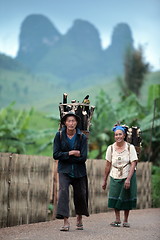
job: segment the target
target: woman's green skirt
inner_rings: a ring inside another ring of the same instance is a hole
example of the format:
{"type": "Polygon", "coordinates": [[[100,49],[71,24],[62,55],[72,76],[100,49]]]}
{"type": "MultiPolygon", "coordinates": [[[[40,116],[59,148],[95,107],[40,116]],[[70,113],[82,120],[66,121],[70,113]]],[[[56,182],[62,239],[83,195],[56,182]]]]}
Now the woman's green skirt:
{"type": "Polygon", "coordinates": [[[130,210],[134,208],[136,208],[137,196],[137,191],[136,176],[136,172],[134,172],[130,182],[130,187],[129,189],[125,189],[124,187],[124,183],[126,179],[112,179],[114,178],[110,177],[110,187],[108,201],[108,207],[120,210],[130,210]]]}

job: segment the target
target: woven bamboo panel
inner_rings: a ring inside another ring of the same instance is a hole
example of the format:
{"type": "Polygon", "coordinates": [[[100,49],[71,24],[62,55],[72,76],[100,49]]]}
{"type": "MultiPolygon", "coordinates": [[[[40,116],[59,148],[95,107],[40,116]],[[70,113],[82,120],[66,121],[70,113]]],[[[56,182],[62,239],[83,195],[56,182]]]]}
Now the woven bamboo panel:
{"type": "MultiPolygon", "coordinates": [[[[88,180],[89,190],[89,212],[91,213],[95,213],[102,212],[106,211],[107,207],[107,194],[106,190],[102,190],[102,185],[104,173],[105,165],[105,161],[103,160],[88,160],[87,163],[88,180]]],[[[107,190],[108,188],[108,183],[107,185],[107,190]]]]}
{"type": "Polygon", "coordinates": [[[47,157],[33,156],[13,154],[1,154],[0,165],[1,172],[0,176],[1,180],[0,197],[2,215],[0,215],[0,226],[2,227],[20,225],[18,224],[32,223],[36,222],[45,221],[47,217],[49,200],[50,200],[52,177],[52,171],[53,159],[47,157]]]}
{"type": "Polygon", "coordinates": [[[29,194],[28,198],[30,203],[28,211],[29,215],[29,219],[28,219],[30,223],[35,222],[37,222],[37,218],[40,221],[45,221],[47,216],[47,203],[49,203],[50,189],[50,183],[52,175],[52,171],[51,162],[53,162],[54,161],[50,158],[45,158],[41,156],[31,156],[29,160],[30,164],[30,169],[28,177],[29,187],[29,194]]]}
{"type": "Polygon", "coordinates": [[[7,226],[8,218],[8,210],[9,206],[8,197],[9,186],[11,186],[8,184],[9,178],[9,172],[10,154],[8,153],[4,154],[0,153],[0,227],[5,227],[7,226]]]}
{"type": "Polygon", "coordinates": [[[10,171],[9,181],[10,181],[8,194],[9,198],[8,201],[9,201],[8,222],[8,226],[12,226],[22,224],[24,223],[28,223],[28,195],[28,160],[26,156],[24,155],[13,154],[11,159],[9,173],[10,171]]]}
{"type": "Polygon", "coordinates": [[[151,197],[151,169],[152,163],[148,162],[140,162],[142,163],[138,163],[137,168],[137,190],[138,194],[137,199],[137,208],[138,208],[142,209],[151,207],[152,200],[151,197]]]}

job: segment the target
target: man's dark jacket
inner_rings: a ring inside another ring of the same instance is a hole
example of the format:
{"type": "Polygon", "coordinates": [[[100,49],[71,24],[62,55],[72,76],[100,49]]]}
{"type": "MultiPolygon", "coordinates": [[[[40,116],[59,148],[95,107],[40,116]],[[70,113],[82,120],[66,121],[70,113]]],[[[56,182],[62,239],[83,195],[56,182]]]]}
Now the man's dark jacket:
{"type": "Polygon", "coordinates": [[[82,177],[86,175],[86,165],[85,163],[87,159],[87,139],[85,135],[77,127],[76,132],[77,136],[76,137],[73,149],[70,149],[70,147],[67,138],[66,131],[66,127],[64,127],[61,132],[57,132],[55,138],[54,137],[53,153],[53,157],[55,160],[59,160],[58,163],[58,172],[70,174],[74,174],[74,177],[77,178],[82,177]],[[80,157],[72,156],[74,155],[69,156],[69,151],[71,151],[72,150],[79,150],[80,152],[80,157]]]}

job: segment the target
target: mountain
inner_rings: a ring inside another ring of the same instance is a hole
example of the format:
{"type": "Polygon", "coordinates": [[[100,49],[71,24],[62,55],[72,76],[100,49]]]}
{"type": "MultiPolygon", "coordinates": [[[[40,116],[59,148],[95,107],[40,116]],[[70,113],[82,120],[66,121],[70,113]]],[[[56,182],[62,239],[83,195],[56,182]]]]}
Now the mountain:
{"type": "Polygon", "coordinates": [[[19,62],[13,58],[4,54],[0,54],[0,69],[3,69],[17,71],[26,71],[25,67],[19,62]]]}
{"type": "Polygon", "coordinates": [[[18,52],[16,59],[20,62],[27,66],[30,69],[34,71],[35,68],[38,62],[50,51],[51,47],[55,45],[58,40],[60,39],[61,35],[58,31],[53,25],[48,18],[42,15],[38,14],[32,14],[34,15],[30,15],[22,22],[19,39],[20,44],[18,52]]]}
{"type": "Polygon", "coordinates": [[[36,72],[50,72],[57,76],[62,78],[67,79],[68,82],[72,82],[73,80],[77,81],[87,76],[101,73],[100,68],[101,70],[101,61],[103,53],[100,40],[99,34],[97,30],[93,25],[86,21],[82,20],[76,20],[73,25],[63,37],[53,46],[51,50],[37,65],[36,72]]]}
{"type": "Polygon", "coordinates": [[[132,33],[130,27],[125,23],[119,23],[121,24],[117,24],[113,30],[112,38],[111,40],[111,44],[104,52],[105,58],[104,56],[105,62],[105,66],[104,66],[106,70],[106,74],[113,75],[113,74],[117,75],[123,73],[124,69],[124,60],[127,49],[133,49],[133,42],[132,33]]]}
{"type": "Polygon", "coordinates": [[[114,76],[123,74],[123,66],[124,56],[127,49],[129,47],[133,48],[133,43],[132,34],[129,26],[123,22],[119,24],[114,28],[112,36],[111,44],[107,49],[102,49],[100,35],[94,25],[87,21],[79,19],[75,20],[73,24],[66,34],[62,35],[59,32],[50,21],[49,19],[42,15],[29,15],[23,22],[21,28],[19,42],[20,40],[20,47],[16,59],[27,66],[31,70],[35,73],[50,73],[59,78],[63,79],[65,83],[71,86],[74,81],[78,82],[79,81],[85,82],[85,79],[99,78],[107,76],[114,76]]]}

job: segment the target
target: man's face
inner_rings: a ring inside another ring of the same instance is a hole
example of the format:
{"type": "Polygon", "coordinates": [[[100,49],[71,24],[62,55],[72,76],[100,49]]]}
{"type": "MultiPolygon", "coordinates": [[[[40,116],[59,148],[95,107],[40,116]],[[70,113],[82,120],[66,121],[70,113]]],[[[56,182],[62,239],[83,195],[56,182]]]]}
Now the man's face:
{"type": "Polygon", "coordinates": [[[75,129],[77,125],[77,121],[75,117],[74,116],[71,116],[67,117],[67,118],[65,122],[65,126],[66,126],[68,130],[74,130],[75,129]]]}

